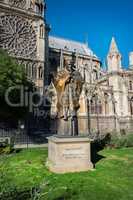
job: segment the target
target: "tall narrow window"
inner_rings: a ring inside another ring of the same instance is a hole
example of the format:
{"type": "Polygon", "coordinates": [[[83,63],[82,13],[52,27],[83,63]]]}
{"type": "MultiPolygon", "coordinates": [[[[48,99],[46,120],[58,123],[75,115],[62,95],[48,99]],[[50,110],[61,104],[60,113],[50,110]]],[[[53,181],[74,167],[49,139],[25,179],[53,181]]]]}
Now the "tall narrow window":
{"type": "Polygon", "coordinates": [[[38,14],[40,14],[40,5],[36,3],[35,6],[35,12],[38,14]]]}
{"type": "Polygon", "coordinates": [[[27,70],[27,76],[30,78],[32,78],[32,63],[27,63],[26,72],[27,70]]]}
{"type": "Polygon", "coordinates": [[[41,25],[40,26],[40,38],[44,38],[44,28],[43,24],[41,25]]]}
{"type": "Polygon", "coordinates": [[[42,4],[38,2],[36,3],[35,4],[35,12],[40,15],[43,15],[43,11],[44,7],[43,4],[42,4]]]}
{"type": "Polygon", "coordinates": [[[102,103],[98,97],[97,96],[93,96],[90,103],[90,108],[91,114],[102,114],[102,103]]]}
{"type": "Polygon", "coordinates": [[[32,78],[35,79],[37,78],[37,69],[35,64],[33,64],[32,69],[32,78]]]}
{"type": "Polygon", "coordinates": [[[42,79],[43,77],[43,70],[41,66],[40,65],[38,73],[39,79],[42,79]]]}
{"type": "Polygon", "coordinates": [[[98,79],[98,72],[95,70],[93,70],[93,77],[94,81],[98,79]]]}
{"type": "Polygon", "coordinates": [[[95,97],[92,97],[90,104],[90,108],[91,114],[95,114],[95,97]]]}

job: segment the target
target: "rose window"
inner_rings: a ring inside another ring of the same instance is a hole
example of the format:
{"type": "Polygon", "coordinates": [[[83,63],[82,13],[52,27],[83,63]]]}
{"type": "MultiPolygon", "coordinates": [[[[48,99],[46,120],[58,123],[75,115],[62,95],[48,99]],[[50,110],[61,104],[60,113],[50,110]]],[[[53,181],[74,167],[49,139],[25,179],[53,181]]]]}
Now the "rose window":
{"type": "Polygon", "coordinates": [[[26,20],[22,18],[17,16],[8,15],[6,16],[1,16],[0,19],[0,47],[8,51],[12,56],[25,57],[31,57],[35,56],[36,52],[36,34],[31,24],[26,20]]]}

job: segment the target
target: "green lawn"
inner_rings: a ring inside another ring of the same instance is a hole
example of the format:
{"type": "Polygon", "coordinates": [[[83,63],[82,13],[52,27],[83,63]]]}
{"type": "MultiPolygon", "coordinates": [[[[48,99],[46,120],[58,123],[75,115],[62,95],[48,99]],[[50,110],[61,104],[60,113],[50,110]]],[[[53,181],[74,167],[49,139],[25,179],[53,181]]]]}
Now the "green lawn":
{"type": "MultiPolygon", "coordinates": [[[[0,159],[0,173],[4,175],[1,177],[1,188],[7,188],[14,187],[23,189],[27,188],[29,189],[33,187],[40,187],[41,194],[39,199],[46,200],[133,200],[133,148],[129,148],[125,149],[109,150],[104,150],[98,153],[103,157],[100,161],[96,163],[96,169],[93,171],[84,172],[80,173],[75,173],[60,175],[54,174],[48,171],[45,166],[45,162],[47,157],[47,149],[35,149],[23,150],[18,153],[7,156],[0,159]],[[4,180],[2,183],[2,178],[4,180]]],[[[12,199],[10,195],[10,199],[15,200],[27,200],[25,199],[18,197],[12,199]]]]}

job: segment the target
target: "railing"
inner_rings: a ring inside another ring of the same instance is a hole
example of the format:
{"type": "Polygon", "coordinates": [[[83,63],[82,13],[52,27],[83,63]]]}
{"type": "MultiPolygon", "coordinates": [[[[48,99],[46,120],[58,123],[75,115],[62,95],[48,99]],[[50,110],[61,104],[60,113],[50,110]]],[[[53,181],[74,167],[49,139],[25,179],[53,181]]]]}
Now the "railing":
{"type": "Polygon", "coordinates": [[[0,128],[0,138],[4,138],[8,137],[13,139],[11,140],[13,140],[15,145],[20,144],[20,145],[23,144],[42,144],[47,143],[47,139],[46,138],[51,135],[54,134],[54,131],[46,130],[37,131],[33,130],[29,132],[25,131],[27,130],[21,131],[17,129],[4,128],[0,128]]]}

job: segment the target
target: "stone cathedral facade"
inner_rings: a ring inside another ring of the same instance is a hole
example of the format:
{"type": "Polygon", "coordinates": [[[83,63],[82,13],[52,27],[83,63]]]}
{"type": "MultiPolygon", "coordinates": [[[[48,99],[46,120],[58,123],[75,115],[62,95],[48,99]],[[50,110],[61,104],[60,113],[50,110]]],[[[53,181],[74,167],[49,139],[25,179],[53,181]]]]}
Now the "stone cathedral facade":
{"type": "Polygon", "coordinates": [[[66,65],[73,63],[75,67],[81,74],[84,80],[83,90],[80,99],[80,108],[78,113],[79,125],[79,134],[87,134],[95,132],[101,133],[114,132],[133,132],[133,53],[131,52],[129,56],[129,66],[126,70],[122,65],[122,56],[117,46],[115,39],[112,39],[107,58],[107,70],[103,70],[101,61],[86,44],[61,38],[50,36],[48,36],[50,29],[47,24],[45,15],[46,13],[46,3],[42,0],[0,0],[0,48],[6,49],[12,57],[16,58],[18,62],[24,65],[28,77],[34,81],[41,94],[44,94],[44,86],[49,85],[49,87],[52,92],[51,119],[50,124],[49,131],[56,133],[56,92],[52,80],[56,73],[66,67],[66,65]]]}
{"type": "MultiPolygon", "coordinates": [[[[107,57],[107,63],[106,70],[103,70],[100,60],[92,51],[86,44],[59,38],[49,37],[49,65],[51,78],[57,70],[58,71],[65,67],[65,65],[69,63],[74,62],[76,67],[80,72],[84,80],[84,84],[82,92],[80,99],[80,109],[78,114],[79,122],[79,133],[83,134],[96,132],[101,133],[114,132],[123,133],[127,132],[131,133],[133,130],[133,55],[132,51],[129,55],[129,66],[126,70],[122,65],[122,56],[119,51],[118,47],[114,38],[112,39],[107,57]]],[[[52,104],[55,105],[55,103],[52,104]]]]}
{"type": "Polygon", "coordinates": [[[17,59],[18,63],[23,64],[25,67],[26,72],[28,77],[34,81],[41,93],[43,93],[44,83],[44,69],[46,69],[48,61],[47,60],[48,57],[46,55],[48,51],[48,36],[49,28],[47,24],[45,18],[44,20],[45,14],[46,6],[43,0],[0,0],[0,48],[7,50],[9,54],[17,59]]]}

